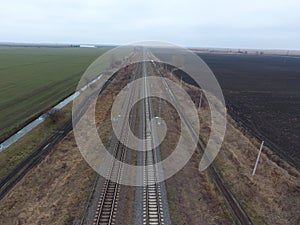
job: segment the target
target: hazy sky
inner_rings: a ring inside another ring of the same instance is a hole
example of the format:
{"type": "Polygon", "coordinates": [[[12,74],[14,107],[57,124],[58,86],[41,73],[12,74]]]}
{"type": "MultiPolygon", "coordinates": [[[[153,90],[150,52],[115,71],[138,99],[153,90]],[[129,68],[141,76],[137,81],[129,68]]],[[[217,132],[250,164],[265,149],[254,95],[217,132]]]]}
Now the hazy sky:
{"type": "Polygon", "coordinates": [[[251,0],[247,1],[239,0],[210,0],[206,1],[198,0],[171,1],[155,0],[144,1],[140,0],[53,0],[49,1],[41,0],[2,0],[0,16],[0,42],[76,43],[123,44],[137,41],[150,40],[166,41],[185,46],[212,47],[259,48],[300,49],[300,0],[251,0]]]}

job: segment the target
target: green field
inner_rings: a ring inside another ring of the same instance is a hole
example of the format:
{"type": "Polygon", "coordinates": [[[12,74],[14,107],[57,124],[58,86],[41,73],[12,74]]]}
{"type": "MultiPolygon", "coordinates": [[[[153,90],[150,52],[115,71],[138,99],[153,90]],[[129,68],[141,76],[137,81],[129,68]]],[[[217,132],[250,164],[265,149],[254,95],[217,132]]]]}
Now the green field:
{"type": "Polygon", "coordinates": [[[101,48],[97,49],[89,48],[55,48],[21,47],[0,47],[0,141],[2,141],[38,115],[75,91],[77,83],[87,67],[99,56],[104,53],[107,49],[101,48]]]}

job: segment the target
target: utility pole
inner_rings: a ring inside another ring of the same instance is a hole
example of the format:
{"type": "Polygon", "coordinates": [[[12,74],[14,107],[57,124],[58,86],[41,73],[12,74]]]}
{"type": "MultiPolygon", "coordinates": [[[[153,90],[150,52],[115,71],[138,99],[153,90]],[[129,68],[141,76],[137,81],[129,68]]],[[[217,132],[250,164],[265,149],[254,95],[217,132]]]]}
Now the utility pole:
{"type": "Polygon", "coordinates": [[[159,117],[158,125],[162,124],[161,123],[160,121],[161,119],[161,115],[162,101],[162,91],[160,91],[160,97],[159,106],[158,119],[159,117]]]}
{"type": "Polygon", "coordinates": [[[199,107],[198,105],[199,109],[200,110],[202,103],[202,93],[201,91],[199,102],[199,107]]]}
{"type": "Polygon", "coordinates": [[[254,176],[257,168],[260,157],[264,143],[264,141],[262,141],[260,148],[259,153],[257,157],[257,158],[252,174],[252,176],[254,176]]]}

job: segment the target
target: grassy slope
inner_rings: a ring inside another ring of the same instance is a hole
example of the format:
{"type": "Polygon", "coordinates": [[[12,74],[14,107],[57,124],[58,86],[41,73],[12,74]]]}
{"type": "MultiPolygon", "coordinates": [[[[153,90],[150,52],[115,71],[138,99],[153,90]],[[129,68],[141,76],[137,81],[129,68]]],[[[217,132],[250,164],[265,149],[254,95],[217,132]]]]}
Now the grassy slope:
{"type": "Polygon", "coordinates": [[[59,119],[58,121],[54,123],[48,118],[42,123],[36,127],[26,135],[18,141],[13,144],[8,148],[0,153],[0,181],[3,179],[19,164],[23,161],[31,154],[41,146],[47,138],[48,138],[61,126],[71,117],[71,113],[72,103],[70,103],[62,109],[63,114],[64,112],[64,117],[59,119]]]}
{"type": "Polygon", "coordinates": [[[32,48],[10,47],[0,47],[0,136],[0,140],[5,138],[33,117],[40,113],[68,95],[74,92],[78,81],[85,70],[95,59],[105,51],[104,49],[61,48],[32,48]]]}

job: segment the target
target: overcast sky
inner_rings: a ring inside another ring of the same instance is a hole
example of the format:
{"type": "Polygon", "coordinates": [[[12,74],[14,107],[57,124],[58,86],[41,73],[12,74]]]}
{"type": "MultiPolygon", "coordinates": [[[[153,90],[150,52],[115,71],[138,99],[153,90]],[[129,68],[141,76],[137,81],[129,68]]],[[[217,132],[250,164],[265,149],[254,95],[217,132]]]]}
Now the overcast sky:
{"type": "Polygon", "coordinates": [[[251,48],[278,49],[300,49],[300,0],[251,0],[247,1],[239,0],[210,0],[206,1],[198,0],[171,1],[155,0],[144,1],[140,0],[63,0],[2,0],[0,16],[0,42],[76,43],[123,44],[146,40],[155,40],[171,42],[182,46],[209,47],[251,48]]]}

